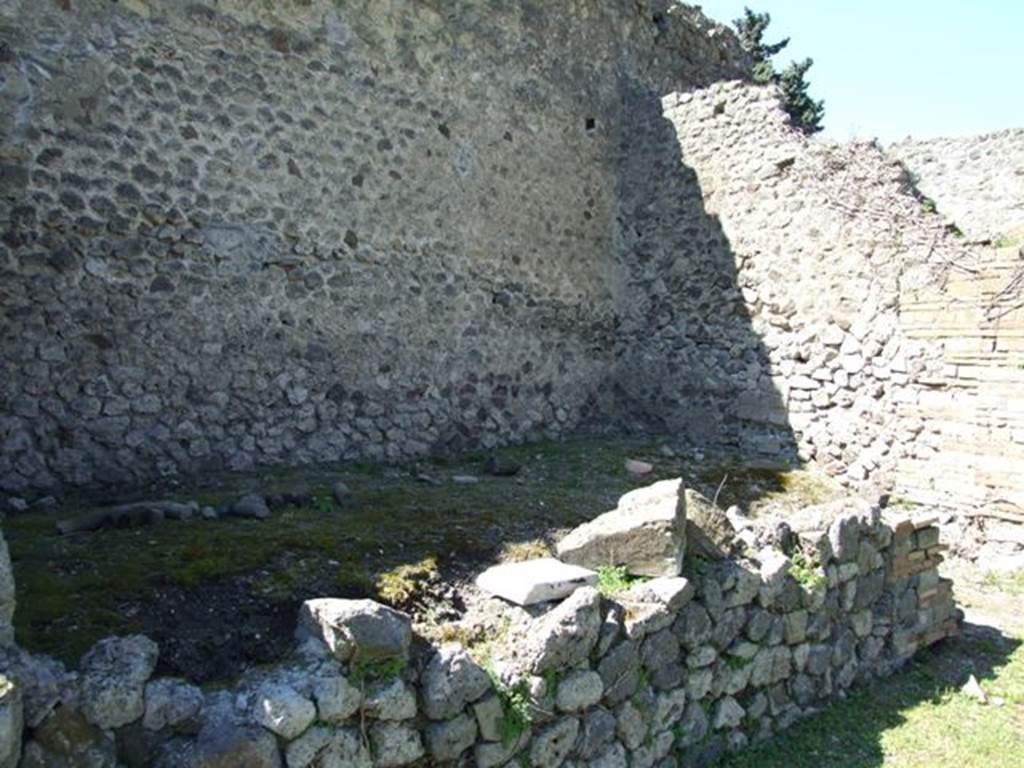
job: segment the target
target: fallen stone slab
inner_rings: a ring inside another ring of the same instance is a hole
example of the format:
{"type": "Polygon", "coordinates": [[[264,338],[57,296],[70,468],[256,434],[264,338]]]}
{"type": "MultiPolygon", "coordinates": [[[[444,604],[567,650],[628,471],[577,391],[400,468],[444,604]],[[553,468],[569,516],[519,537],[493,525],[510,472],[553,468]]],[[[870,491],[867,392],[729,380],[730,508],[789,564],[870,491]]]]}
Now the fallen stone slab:
{"type": "Polygon", "coordinates": [[[653,576],[678,576],[681,571],[686,542],[686,514],[682,480],[678,478],[659,482],[630,492],[621,497],[616,508],[573,530],[556,545],[556,554],[562,561],[592,569],[611,566],[623,567],[631,574],[653,576]]]}
{"type": "Polygon", "coordinates": [[[567,564],[553,558],[542,558],[534,560],[496,565],[481,573],[476,580],[476,585],[484,591],[523,606],[565,598],[580,587],[597,584],[598,575],[595,571],[575,565],[567,564]]]}

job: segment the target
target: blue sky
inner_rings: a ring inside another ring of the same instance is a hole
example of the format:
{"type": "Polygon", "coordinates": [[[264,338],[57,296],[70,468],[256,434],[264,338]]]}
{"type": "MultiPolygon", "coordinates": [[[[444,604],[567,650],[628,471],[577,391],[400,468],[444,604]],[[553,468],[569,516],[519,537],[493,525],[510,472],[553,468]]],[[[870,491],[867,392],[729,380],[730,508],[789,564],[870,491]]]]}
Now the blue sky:
{"type": "Polygon", "coordinates": [[[887,143],[911,135],[918,138],[967,135],[1024,126],[1024,0],[732,0],[690,0],[713,18],[726,24],[742,15],[744,5],[772,14],[766,42],[790,36],[790,45],[775,58],[777,69],[794,58],[812,57],[815,63],[808,73],[812,96],[825,99],[824,136],[839,140],[876,137],[887,143]]]}

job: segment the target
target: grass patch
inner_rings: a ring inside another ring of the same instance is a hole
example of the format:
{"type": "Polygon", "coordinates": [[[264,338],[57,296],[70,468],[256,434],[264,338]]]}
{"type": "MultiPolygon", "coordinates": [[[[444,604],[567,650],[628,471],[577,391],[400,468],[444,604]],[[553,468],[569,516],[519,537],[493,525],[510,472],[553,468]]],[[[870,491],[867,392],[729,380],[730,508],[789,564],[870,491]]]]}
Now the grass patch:
{"type": "Polygon", "coordinates": [[[598,575],[597,590],[606,597],[612,598],[626,591],[635,584],[648,581],[650,577],[629,574],[624,567],[605,566],[597,570],[598,575]]]}
{"type": "Polygon", "coordinates": [[[536,559],[551,557],[551,549],[543,539],[537,539],[521,542],[513,542],[504,544],[498,557],[502,563],[521,562],[536,559]]]}
{"type": "Polygon", "coordinates": [[[758,467],[726,465],[702,471],[700,477],[708,498],[713,498],[717,493],[717,504],[724,509],[735,505],[748,514],[756,515],[759,510],[770,505],[787,504],[796,509],[829,501],[842,495],[842,488],[833,480],[820,472],[796,467],[758,467]]]}
{"type": "Polygon", "coordinates": [[[922,652],[908,668],[887,679],[854,689],[848,699],[834,702],[820,714],[799,723],[767,744],[746,750],[724,761],[721,768],[763,768],[770,765],[793,768],[928,768],[951,765],[960,768],[1021,768],[1024,744],[1024,647],[1017,642],[994,642],[983,637],[944,642],[931,651],[922,652]],[[985,706],[959,692],[970,673],[976,674],[989,694],[1006,700],[1003,707],[985,706]]]}
{"type": "Polygon", "coordinates": [[[503,714],[498,726],[501,743],[506,747],[512,745],[527,729],[530,725],[530,695],[527,682],[521,679],[512,685],[505,684],[490,665],[484,668],[489,676],[493,687],[501,704],[503,714]]]}
{"type": "Polygon", "coordinates": [[[990,571],[985,572],[981,580],[980,584],[984,589],[1004,593],[1015,596],[1024,596],[1024,570],[1019,570],[1011,573],[1006,573],[990,571]]]}

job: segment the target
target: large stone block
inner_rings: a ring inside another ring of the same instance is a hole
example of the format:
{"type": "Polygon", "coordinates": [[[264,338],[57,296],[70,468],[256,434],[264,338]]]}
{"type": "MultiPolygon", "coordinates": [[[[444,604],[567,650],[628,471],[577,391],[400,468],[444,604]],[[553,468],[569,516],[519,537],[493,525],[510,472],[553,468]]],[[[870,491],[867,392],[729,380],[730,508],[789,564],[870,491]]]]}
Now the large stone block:
{"type": "Polygon", "coordinates": [[[319,598],[304,602],[300,609],[296,634],[300,640],[311,638],[323,641],[338,660],[346,661],[352,658],[367,661],[391,658],[407,659],[412,636],[411,621],[408,615],[370,600],[352,600],[332,598],[319,598]]]}
{"type": "Polygon", "coordinates": [[[621,497],[616,508],[576,528],[557,544],[557,555],[567,562],[593,569],[608,566],[620,566],[634,574],[652,576],[675,576],[680,575],[686,542],[686,521],[685,502],[681,479],[659,481],[650,486],[632,491],[621,497]]]}

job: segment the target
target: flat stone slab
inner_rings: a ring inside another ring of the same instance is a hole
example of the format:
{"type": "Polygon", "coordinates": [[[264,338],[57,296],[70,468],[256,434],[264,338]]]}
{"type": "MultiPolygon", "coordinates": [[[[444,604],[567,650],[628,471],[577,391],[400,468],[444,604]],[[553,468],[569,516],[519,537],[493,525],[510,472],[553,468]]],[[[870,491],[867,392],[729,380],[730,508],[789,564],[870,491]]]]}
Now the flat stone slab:
{"type": "Polygon", "coordinates": [[[553,558],[543,558],[534,560],[497,565],[486,570],[477,577],[476,584],[482,590],[523,606],[564,598],[583,586],[596,584],[598,577],[597,573],[586,568],[563,563],[553,558]]]}

